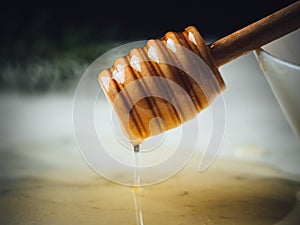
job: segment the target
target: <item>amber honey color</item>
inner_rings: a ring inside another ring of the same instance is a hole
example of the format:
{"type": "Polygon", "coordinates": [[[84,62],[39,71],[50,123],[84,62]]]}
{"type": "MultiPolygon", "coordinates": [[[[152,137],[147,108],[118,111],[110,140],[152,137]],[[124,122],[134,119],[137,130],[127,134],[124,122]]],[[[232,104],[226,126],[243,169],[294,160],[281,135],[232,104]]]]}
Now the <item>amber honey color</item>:
{"type": "MultiPolygon", "coordinates": [[[[297,218],[292,218],[297,206],[296,194],[300,188],[300,183],[292,180],[275,170],[266,166],[244,162],[217,160],[206,172],[198,173],[197,168],[198,158],[195,158],[185,169],[172,178],[162,183],[134,190],[130,187],[113,183],[96,175],[87,168],[76,171],[72,170],[58,170],[18,180],[2,183],[0,189],[0,216],[2,224],[62,224],[117,225],[124,224],[137,225],[134,203],[132,196],[132,191],[136,191],[140,196],[144,225],[180,225],[187,224],[191,225],[208,224],[270,225],[284,220],[297,221],[297,218]]],[[[121,177],[127,174],[120,174],[121,177]]]]}

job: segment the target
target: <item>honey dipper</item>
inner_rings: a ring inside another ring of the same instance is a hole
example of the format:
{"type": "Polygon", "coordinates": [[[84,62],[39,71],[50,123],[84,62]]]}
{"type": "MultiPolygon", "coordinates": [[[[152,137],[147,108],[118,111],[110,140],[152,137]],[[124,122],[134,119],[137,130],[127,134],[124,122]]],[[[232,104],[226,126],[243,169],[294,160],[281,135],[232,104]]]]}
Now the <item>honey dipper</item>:
{"type": "Polygon", "coordinates": [[[219,67],[236,58],[260,47],[297,29],[300,27],[300,0],[229,35],[222,38],[208,45],[207,46],[195,26],[189,26],[182,32],[169,32],[159,39],[149,40],[144,47],[132,49],[128,55],[117,59],[112,67],[101,72],[98,77],[100,83],[108,99],[111,103],[119,119],[122,129],[131,142],[136,146],[146,138],[176,127],[193,118],[213,101],[215,97],[225,89],[225,84],[218,70],[219,67]],[[197,60],[194,56],[200,57],[205,63],[201,64],[201,60],[197,60]],[[191,77],[190,74],[197,74],[191,77]]]}

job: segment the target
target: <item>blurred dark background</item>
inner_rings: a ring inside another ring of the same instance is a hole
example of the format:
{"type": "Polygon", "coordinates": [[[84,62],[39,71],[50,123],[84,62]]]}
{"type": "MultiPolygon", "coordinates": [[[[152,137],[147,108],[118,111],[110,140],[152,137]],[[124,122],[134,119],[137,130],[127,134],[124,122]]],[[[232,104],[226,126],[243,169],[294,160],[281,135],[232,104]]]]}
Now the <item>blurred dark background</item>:
{"type": "Polygon", "coordinates": [[[74,84],[87,66],[103,53],[113,47],[126,42],[152,38],[158,38],[168,31],[180,31],[189,25],[195,25],[206,40],[211,41],[226,35],[275,11],[295,1],[285,0],[267,0],[263,1],[252,0],[250,1],[201,1],[196,2],[184,1],[178,3],[174,1],[107,1],[94,4],[88,1],[74,2],[61,2],[50,1],[38,3],[32,3],[27,1],[19,2],[14,1],[1,5],[0,18],[1,33],[0,38],[0,89],[34,90],[63,89],[70,84],[74,84]]]}

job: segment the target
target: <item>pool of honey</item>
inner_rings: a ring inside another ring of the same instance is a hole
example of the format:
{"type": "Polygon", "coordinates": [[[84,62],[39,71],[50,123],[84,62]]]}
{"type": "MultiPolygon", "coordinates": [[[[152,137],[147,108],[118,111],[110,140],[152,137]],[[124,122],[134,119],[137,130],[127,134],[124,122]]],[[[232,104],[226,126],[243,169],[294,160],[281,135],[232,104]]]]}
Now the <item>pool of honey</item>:
{"type": "Polygon", "coordinates": [[[269,224],[297,224],[299,217],[295,211],[298,203],[296,197],[297,193],[300,188],[300,183],[293,179],[268,166],[247,162],[223,159],[219,159],[209,168],[204,172],[198,172],[197,167],[198,159],[196,155],[191,162],[181,171],[176,175],[164,182],[134,190],[130,187],[120,185],[109,181],[97,175],[86,167],[80,169],[52,170],[47,172],[37,173],[33,176],[20,179],[9,179],[1,178],[0,193],[0,216],[1,224],[62,224],[117,225],[124,224],[133,225],[137,224],[136,215],[132,193],[134,191],[139,194],[143,217],[143,224],[149,225],[218,224],[254,224],[258,225],[269,224]],[[286,223],[284,221],[295,221],[286,223]]]}

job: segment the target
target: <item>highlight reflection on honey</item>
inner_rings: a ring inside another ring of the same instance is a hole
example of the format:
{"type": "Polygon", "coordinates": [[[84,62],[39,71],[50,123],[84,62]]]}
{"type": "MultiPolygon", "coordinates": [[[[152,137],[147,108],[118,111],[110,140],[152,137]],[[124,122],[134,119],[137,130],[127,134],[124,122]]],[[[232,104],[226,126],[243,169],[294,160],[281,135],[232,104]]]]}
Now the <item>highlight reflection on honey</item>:
{"type": "MultiPolygon", "coordinates": [[[[196,155],[189,165],[181,172],[168,181],[141,189],[134,188],[135,193],[140,194],[144,224],[234,224],[273,224],[289,216],[298,203],[295,196],[300,187],[300,183],[293,181],[277,171],[267,166],[251,163],[226,160],[217,160],[209,170],[204,173],[197,172],[197,163],[200,156],[196,155]]],[[[2,223],[7,224],[11,223],[16,224],[47,224],[51,223],[58,224],[109,224],[113,225],[126,224],[136,224],[135,210],[130,187],[118,185],[96,175],[83,165],[79,168],[72,168],[61,170],[54,170],[36,174],[34,178],[29,177],[15,182],[1,184],[1,194],[0,215],[2,223]]],[[[292,220],[298,221],[296,216],[294,214],[292,220]]]]}

